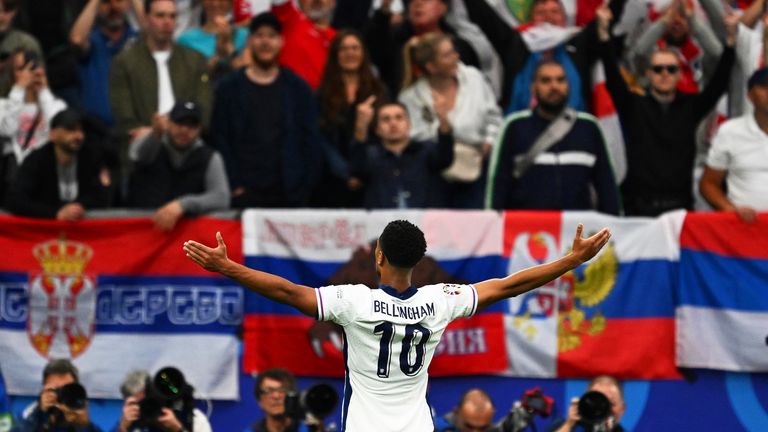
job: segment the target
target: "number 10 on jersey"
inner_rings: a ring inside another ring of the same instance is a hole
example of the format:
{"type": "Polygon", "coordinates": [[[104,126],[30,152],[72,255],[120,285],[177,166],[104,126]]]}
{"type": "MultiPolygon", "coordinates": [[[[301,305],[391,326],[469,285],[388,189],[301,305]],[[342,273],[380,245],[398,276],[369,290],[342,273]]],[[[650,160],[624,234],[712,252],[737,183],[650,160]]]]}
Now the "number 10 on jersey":
{"type": "Polygon", "coordinates": [[[425,347],[432,333],[430,330],[419,324],[396,325],[386,321],[374,327],[374,335],[381,335],[377,369],[377,375],[382,378],[388,378],[390,370],[392,348],[392,344],[396,334],[404,332],[399,358],[399,363],[401,371],[408,376],[416,375],[420,371],[423,366],[425,354],[425,347]],[[413,350],[414,355],[410,356],[413,350]]]}

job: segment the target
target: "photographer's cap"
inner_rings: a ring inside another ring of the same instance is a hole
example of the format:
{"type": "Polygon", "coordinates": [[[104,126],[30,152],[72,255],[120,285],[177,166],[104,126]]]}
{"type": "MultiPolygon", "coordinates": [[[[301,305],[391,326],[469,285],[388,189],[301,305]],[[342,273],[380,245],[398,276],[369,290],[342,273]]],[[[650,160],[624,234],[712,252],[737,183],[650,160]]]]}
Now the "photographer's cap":
{"type": "Polygon", "coordinates": [[[169,119],[173,122],[179,124],[200,125],[202,122],[202,111],[200,107],[196,102],[189,100],[179,101],[174,105],[169,114],[169,119]]]}
{"type": "Polygon", "coordinates": [[[768,87],[768,67],[763,67],[756,70],[750,77],[747,83],[747,89],[749,90],[755,86],[768,87]]]}

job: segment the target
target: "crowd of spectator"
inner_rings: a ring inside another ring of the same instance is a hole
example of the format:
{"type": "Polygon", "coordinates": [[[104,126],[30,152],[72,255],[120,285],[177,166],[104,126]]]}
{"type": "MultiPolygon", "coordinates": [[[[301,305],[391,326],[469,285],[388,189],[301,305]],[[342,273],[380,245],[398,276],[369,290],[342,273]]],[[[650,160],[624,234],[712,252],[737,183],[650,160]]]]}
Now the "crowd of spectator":
{"type": "Polygon", "coordinates": [[[92,0],[40,1],[0,0],[0,206],[21,216],[79,220],[91,209],[110,207],[152,209],[158,229],[171,230],[180,217],[229,208],[412,208],[593,210],[616,215],[655,216],[674,209],[734,210],[747,222],[768,207],[764,199],[768,156],[766,44],[766,0],[741,0],[733,4],[715,0],[581,1],[533,0],[528,7],[481,0],[272,0],[268,8],[244,15],[236,0],[92,0]],[[617,131],[604,119],[616,113],[617,131]]]}

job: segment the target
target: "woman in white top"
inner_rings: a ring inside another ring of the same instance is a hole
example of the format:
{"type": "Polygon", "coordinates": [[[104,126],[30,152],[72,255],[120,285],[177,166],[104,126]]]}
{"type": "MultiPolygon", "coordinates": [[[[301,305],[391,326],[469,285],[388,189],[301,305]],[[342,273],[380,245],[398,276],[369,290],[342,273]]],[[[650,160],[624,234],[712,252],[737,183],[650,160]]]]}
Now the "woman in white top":
{"type": "Polygon", "coordinates": [[[408,108],[411,122],[411,138],[417,141],[436,141],[439,123],[434,104],[446,104],[449,109],[449,118],[453,128],[452,132],[456,143],[454,164],[443,173],[448,188],[449,206],[453,208],[482,208],[487,157],[499,131],[502,119],[493,90],[479,70],[461,63],[450,36],[436,33],[429,33],[413,39],[405,47],[405,68],[403,90],[398,99],[408,108]],[[415,70],[420,76],[414,82],[415,70]]]}
{"type": "Polygon", "coordinates": [[[14,84],[8,96],[0,99],[0,135],[8,139],[2,150],[3,156],[13,154],[17,165],[20,166],[24,158],[35,149],[48,142],[49,122],[53,116],[67,107],[65,102],[55,97],[48,87],[46,73],[41,60],[35,53],[18,51],[9,59],[12,70],[14,84]]]}

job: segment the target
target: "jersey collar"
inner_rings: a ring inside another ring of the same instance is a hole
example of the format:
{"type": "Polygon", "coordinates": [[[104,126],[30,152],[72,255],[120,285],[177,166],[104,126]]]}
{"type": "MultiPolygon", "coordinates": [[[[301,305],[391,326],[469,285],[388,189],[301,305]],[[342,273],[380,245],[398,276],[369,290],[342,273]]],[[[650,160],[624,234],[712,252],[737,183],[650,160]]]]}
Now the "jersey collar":
{"type": "Polygon", "coordinates": [[[380,284],[379,288],[387,294],[393,297],[397,298],[401,300],[405,300],[410,298],[417,293],[417,289],[412,286],[407,289],[401,293],[396,289],[390,286],[384,284],[380,284]]]}

